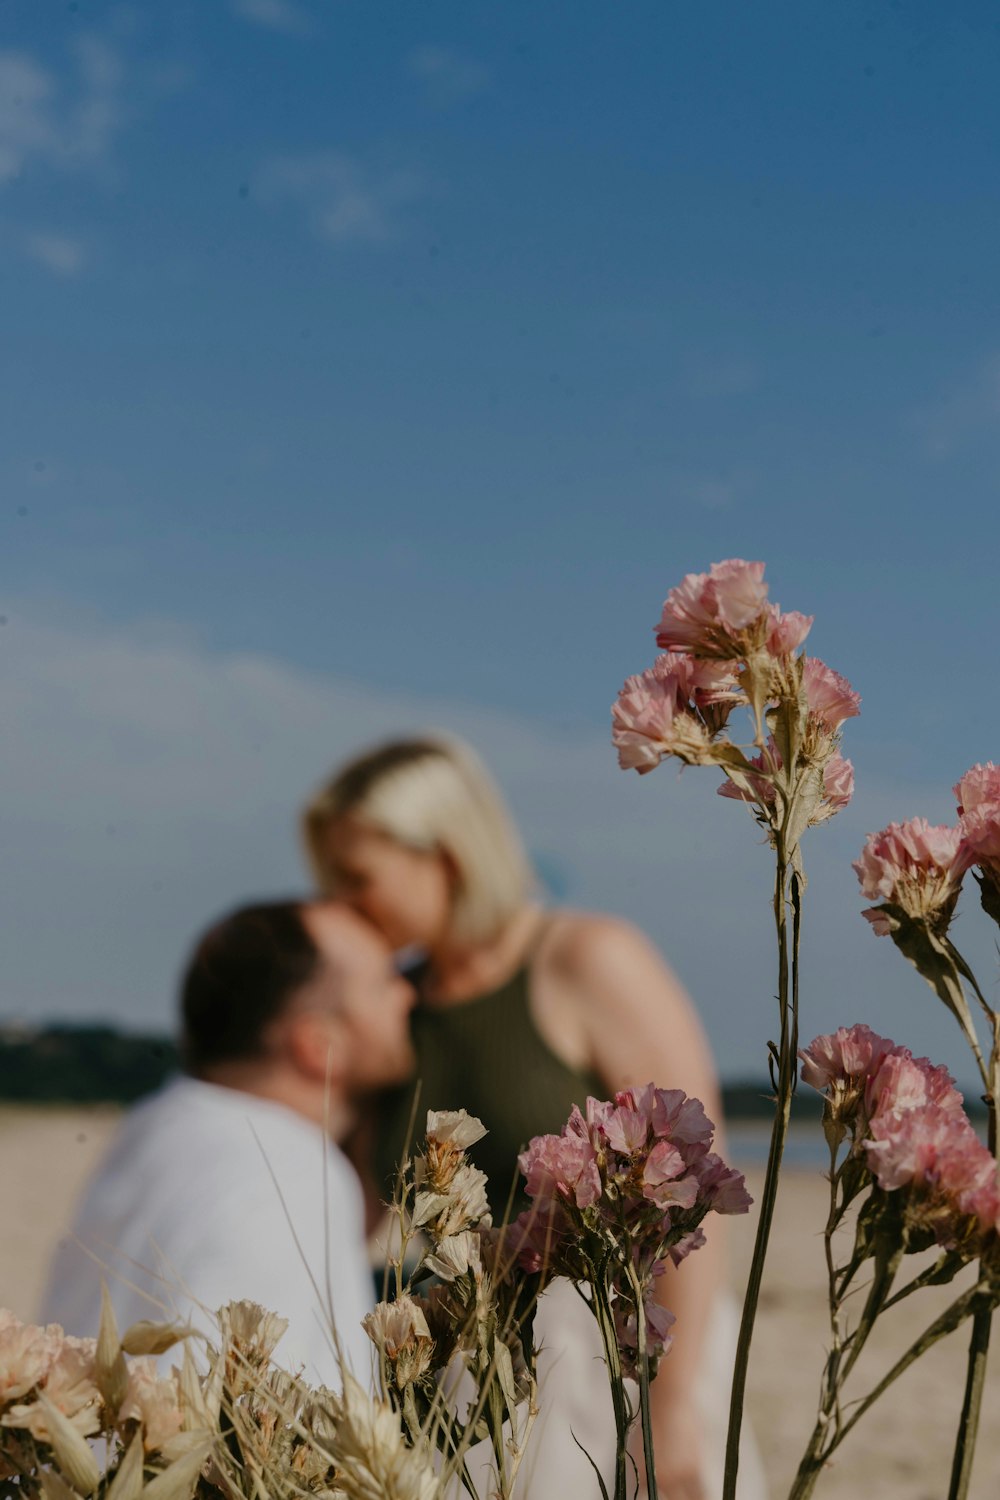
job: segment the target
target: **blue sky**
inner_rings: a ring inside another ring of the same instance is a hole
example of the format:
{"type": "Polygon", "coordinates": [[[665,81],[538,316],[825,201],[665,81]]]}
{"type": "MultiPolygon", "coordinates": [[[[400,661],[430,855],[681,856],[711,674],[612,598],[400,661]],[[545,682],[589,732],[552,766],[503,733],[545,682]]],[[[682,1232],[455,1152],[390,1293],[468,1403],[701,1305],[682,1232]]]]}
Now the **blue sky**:
{"type": "MultiPolygon", "coordinates": [[[[974,761],[1000,757],[996,680],[1000,343],[996,304],[999,17],[991,4],[628,3],[383,4],[370,0],[172,0],[171,5],[0,0],[0,602],[13,816],[4,885],[9,969],[0,1015],[109,1014],[133,1024],[167,1024],[176,954],[205,915],[248,893],[302,880],[289,822],[302,791],[338,755],[369,737],[426,722],[462,727],[494,763],[554,884],[570,897],[632,914],[663,943],[702,1003],[725,1070],[740,1070],[762,1024],[732,1017],[741,986],[770,995],[766,948],[748,975],[735,934],[767,920],[752,828],[693,776],[621,787],[605,740],[608,706],[625,674],[648,665],[660,600],[683,573],[732,554],[766,559],[775,599],[818,616],[811,644],[863,692],[864,718],[848,727],[859,802],[823,840],[815,897],[817,1021],[881,1020],[920,1050],[951,1045],[911,978],[858,925],[850,861],[867,829],[912,813],[950,817],[949,785],[974,761]],[[685,861],[711,828],[716,851],[694,891],[685,861]],[[554,765],[587,761],[563,796],[554,765]],[[225,774],[252,753],[259,770],[225,774]]],[[[993,980],[989,945],[970,901],[966,925],[993,980]]]]}

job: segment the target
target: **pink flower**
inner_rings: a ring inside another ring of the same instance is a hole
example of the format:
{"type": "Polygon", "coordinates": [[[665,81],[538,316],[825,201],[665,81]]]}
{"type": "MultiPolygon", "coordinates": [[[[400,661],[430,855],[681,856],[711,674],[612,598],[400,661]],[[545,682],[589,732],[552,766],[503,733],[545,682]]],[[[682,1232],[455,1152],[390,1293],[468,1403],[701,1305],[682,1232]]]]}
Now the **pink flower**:
{"type": "Polygon", "coordinates": [[[814,616],[807,616],[795,611],[783,613],[777,605],[770,604],[768,608],[769,625],[766,646],[768,652],[773,656],[790,655],[801,646],[808,634],[814,621],[814,616]]]}
{"type": "Polygon", "coordinates": [[[883,1058],[896,1048],[892,1041],[877,1034],[866,1025],[860,1023],[848,1028],[841,1027],[834,1033],[817,1036],[799,1055],[803,1063],[801,1074],[803,1081],[822,1093],[834,1082],[859,1082],[875,1072],[883,1058]]]}
{"type": "Polygon", "coordinates": [[[908,1049],[899,1046],[882,1058],[876,1067],[871,1069],[865,1093],[866,1111],[869,1117],[919,1108],[929,1103],[949,1114],[965,1117],[963,1100],[954,1085],[954,1080],[944,1066],[935,1066],[926,1058],[914,1059],[908,1049]]]}
{"type": "Polygon", "coordinates": [[[588,1140],[582,1140],[578,1134],[546,1135],[533,1138],[527,1150],[518,1157],[518,1164],[526,1179],[526,1190],[531,1198],[560,1197],[582,1208],[595,1203],[601,1195],[601,1181],[593,1148],[588,1140]]]}
{"type": "Polygon", "coordinates": [[[734,648],[736,637],[763,616],[767,602],[767,585],[763,582],[764,563],[733,559],[712,565],[708,574],[689,574],[668,594],[657,630],[657,645],[693,653],[702,656],[733,656],[739,654],[734,648]]]}
{"type": "MultiPolygon", "coordinates": [[[[621,1352],[623,1372],[627,1377],[636,1378],[638,1374],[638,1322],[636,1307],[626,1299],[619,1296],[614,1305],[614,1318],[618,1344],[621,1352]]],[[[646,1325],[647,1356],[654,1371],[658,1360],[669,1350],[672,1340],[670,1330],[676,1319],[671,1312],[650,1297],[643,1302],[646,1325]]]]}
{"type": "Polygon", "coordinates": [[[651,1125],[649,1114],[628,1105],[619,1104],[611,1111],[604,1124],[604,1133],[612,1149],[626,1155],[633,1154],[646,1146],[651,1125]]]}
{"type": "MultiPolygon", "coordinates": [[[[907,915],[921,920],[941,922],[950,918],[969,859],[962,845],[962,829],[938,825],[932,826],[925,819],[917,818],[902,824],[894,823],[877,833],[869,836],[859,859],[853,863],[863,893],[868,899],[891,903],[902,908],[907,915]]],[[[891,924],[878,914],[865,912],[878,932],[891,930],[891,924]]]]}
{"type": "Polygon", "coordinates": [[[847,718],[860,714],[860,695],[852,689],[848,681],[817,658],[805,656],[803,660],[802,684],[810,714],[831,734],[847,718]]]}
{"type": "Polygon", "coordinates": [[[833,812],[837,812],[848,805],[853,795],[854,787],[854,772],[852,762],[836,752],[824,766],[824,792],[826,800],[833,812]]]}
{"type": "Polygon", "coordinates": [[[966,1117],[930,1103],[921,1107],[879,1116],[872,1123],[872,1139],[866,1147],[869,1166],[884,1191],[909,1190],[912,1195],[906,1209],[910,1222],[932,1231],[938,1242],[950,1247],[961,1244],[970,1253],[978,1253],[985,1238],[995,1238],[1000,1202],[996,1164],[991,1152],[981,1143],[966,1117]]]}
{"type": "Polygon", "coordinates": [[[684,1236],[671,1246],[668,1252],[671,1261],[675,1266],[680,1264],[692,1251],[702,1248],[707,1241],[703,1230],[699,1227],[684,1236]]]}
{"type": "Polygon", "coordinates": [[[738,1214],[747,1212],[753,1201],[746,1189],[743,1175],[729,1166],[714,1153],[709,1153],[694,1163],[694,1170],[698,1179],[700,1195],[714,1211],[723,1214],[738,1214]]]}
{"type": "Polygon", "coordinates": [[[964,813],[960,822],[960,831],[962,838],[962,856],[967,865],[975,864],[996,879],[1000,879],[1000,803],[982,802],[964,813]]]}
{"type": "Polygon", "coordinates": [[[957,802],[959,815],[966,814],[986,805],[1000,805],[1000,767],[992,762],[978,764],[968,770],[953,789],[957,802]]]}
{"type": "Polygon", "coordinates": [[[657,1088],[652,1091],[651,1117],[654,1131],[660,1139],[668,1139],[682,1147],[690,1148],[686,1153],[688,1160],[708,1149],[714,1134],[714,1125],[707,1116],[700,1100],[688,1096],[681,1090],[665,1090],[657,1088]]]}
{"type": "Polygon", "coordinates": [[[687,1165],[681,1153],[666,1140],[659,1140],[647,1156],[643,1173],[642,1186],[643,1196],[664,1209],[674,1205],[687,1209],[693,1206],[699,1194],[699,1181],[695,1176],[687,1175],[687,1165]]]}
{"type": "Polygon", "coordinates": [[[622,769],[636,769],[641,775],[653,770],[665,756],[676,753],[687,759],[687,753],[698,753],[707,747],[710,738],[703,725],[687,710],[688,682],[676,668],[676,658],[667,653],[658,659],[651,669],[627,679],[612,710],[612,739],[619,752],[619,763],[622,769]]]}
{"type": "MultiPolygon", "coordinates": [[[[776,797],[774,785],[770,775],[747,775],[749,790],[744,790],[728,777],[717,789],[717,795],[747,802],[755,801],[764,805],[774,804],[776,797]]],[[[773,737],[768,737],[766,750],[751,758],[749,764],[762,772],[775,772],[781,769],[783,764],[782,758],[773,737]]]]}

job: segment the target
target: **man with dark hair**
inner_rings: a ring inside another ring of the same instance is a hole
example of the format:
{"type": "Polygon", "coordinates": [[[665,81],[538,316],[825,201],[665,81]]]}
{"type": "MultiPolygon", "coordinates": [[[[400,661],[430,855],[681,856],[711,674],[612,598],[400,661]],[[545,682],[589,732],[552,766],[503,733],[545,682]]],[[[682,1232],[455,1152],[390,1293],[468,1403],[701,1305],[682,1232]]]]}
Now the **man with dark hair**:
{"type": "Polygon", "coordinates": [[[369,1344],[359,1323],[371,1304],[371,1280],[365,1261],[362,1195],[356,1174],[336,1144],[351,1130],[363,1096],[409,1075],[413,1065],[407,1019],[413,996],[381,938],[349,909],[327,901],[246,906],[214,925],[197,943],[181,985],[182,1048],[186,1073],[127,1113],[107,1156],[87,1192],[71,1235],[61,1243],[51,1272],[45,1315],[78,1336],[97,1332],[101,1275],[106,1277],[119,1324],[177,1314],[212,1333],[211,1312],[227,1301],[246,1298],[262,1303],[290,1321],[277,1357],[316,1383],[340,1384],[331,1322],[348,1363],[363,1381],[370,1375],[369,1344]]]}

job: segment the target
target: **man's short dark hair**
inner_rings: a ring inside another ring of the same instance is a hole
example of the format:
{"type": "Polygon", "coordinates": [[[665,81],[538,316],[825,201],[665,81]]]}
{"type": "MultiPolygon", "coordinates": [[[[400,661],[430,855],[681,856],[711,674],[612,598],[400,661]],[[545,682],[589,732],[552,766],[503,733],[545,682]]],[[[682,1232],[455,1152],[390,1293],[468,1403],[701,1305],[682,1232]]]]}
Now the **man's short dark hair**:
{"type": "Polygon", "coordinates": [[[303,903],[288,901],[244,906],[212,926],[198,941],[183,977],[181,992],[182,1033],[181,1048],[184,1067],[193,1076],[201,1076],[220,1064],[263,1056],[267,1029],[281,1015],[292,996],[313,977],[319,964],[319,953],[303,921],[303,903]]]}

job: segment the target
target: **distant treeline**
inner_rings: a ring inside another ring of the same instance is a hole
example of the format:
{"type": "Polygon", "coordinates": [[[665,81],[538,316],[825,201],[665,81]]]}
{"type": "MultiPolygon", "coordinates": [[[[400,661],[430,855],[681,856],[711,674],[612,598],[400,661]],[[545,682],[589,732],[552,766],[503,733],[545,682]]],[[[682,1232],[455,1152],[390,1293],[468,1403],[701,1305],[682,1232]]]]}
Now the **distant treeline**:
{"type": "MultiPolygon", "coordinates": [[[[109,1026],[55,1026],[39,1030],[0,1024],[0,1102],[51,1104],[109,1103],[128,1104],[159,1086],[180,1065],[176,1042],[166,1037],[122,1033],[109,1026]]],[[[747,1081],[724,1084],[723,1097],[727,1117],[734,1120],[771,1120],[774,1100],[766,1081],[747,1081]]],[[[822,1109],[821,1096],[805,1086],[795,1095],[792,1122],[819,1120],[822,1109]]],[[[973,1118],[986,1113],[979,1099],[967,1097],[966,1104],[973,1118]]]]}
{"type": "Polygon", "coordinates": [[[42,1103],[106,1103],[127,1104],[158,1087],[179,1065],[178,1049],[173,1041],[165,1037],[124,1034],[109,1026],[61,1026],[29,1031],[8,1025],[0,1027],[0,1100],[7,1102],[42,1103]]]}

